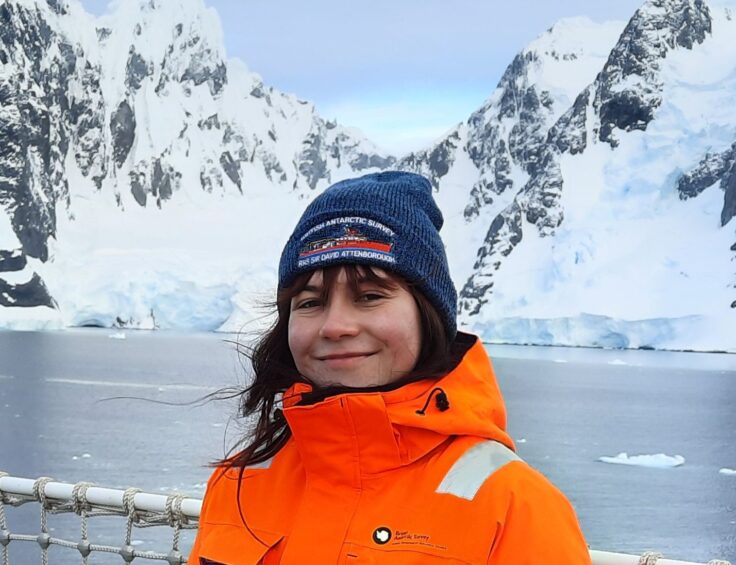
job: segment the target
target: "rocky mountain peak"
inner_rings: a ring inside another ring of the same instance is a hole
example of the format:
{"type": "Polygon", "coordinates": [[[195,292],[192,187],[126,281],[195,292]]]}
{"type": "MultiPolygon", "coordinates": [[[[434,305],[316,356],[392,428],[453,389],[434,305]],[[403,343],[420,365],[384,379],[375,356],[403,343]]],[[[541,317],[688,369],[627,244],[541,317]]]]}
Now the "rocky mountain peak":
{"type": "MultiPolygon", "coordinates": [[[[493,301],[500,271],[534,226],[533,238],[555,238],[566,214],[562,199],[566,176],[561,163],[587,152],[592,142],[601,141],[616,149],[627,132],[646,130],[662,105],[669,68],[662,63],[674,51],[695,50],[712,34],[713,20],[710,9],[701,0],[652,0],[642,6],[605,51],[597,50],[599,66],[587,75],[590,81],[562,97],[553,85],[544,90],[553,93],[551,105],[542,104],[544,78],[556,62],[574,59],[571,55],[561,56],[564,50],[553,49],[555,29],[535,42],[537,49],[528,48],[514,59],[491,98],[468,121],[468,154],[479,171],[479,179],[470,192],[471,202],[466,209],[466,217],[472,221],[484,209],[492,212],[489,228],[472,264],[472,273],[461,290],[459,305],[463,319],[472,320],[493,301]],[[482,131],[475,144],[473,129],[482,131]]],[[[693,197],[719,180],[725,196],[720,221],[723,226],[735,215],[734,192],[736,184],[731,150],[704,157],[700,165],[680,179],[678,186],[682,199],[693,197]]]]}
{"type": "MultiPolygon", "coordinates": [[[[0,136],[0,214],[7,215],[23,256],[16,259],[18,249],[1,249],[15,259],[2,264],[25,271],[34,268],[30,257],[43,263],[49,260],[49,238],[56,237],[59,218],[75,222],[75,201],[95,198],[123,213],[132,208],[163,207],[186,191],[186,202],[203,202],[215,197],[240,198],[255,190],[306,191],[307,195],[335,179],[391,165],[395,158],[381,153],[358,133],[322,119],[312,105],[267,86],[241,62],[227,60],[218,15],[201,0],[139,0],[114,3],[114,12],[97,19],[84,12],[78,0],[0,0],[0,136]]],[[[42,297],[46,294],[32,290],[43,282],[28,273],[28,285],[10,291],[13,305],[30,305],[22,296],[42,297]]]]}
{"type": "Polygon", "coordinates": [[[598,78],[594,104],[600,119],[599,139],[613,146],[617,144],[615,130],[629,131],[646,129],[661,101],[662,82],[659,76],[662,61],[672,49],[681,48],[692,49],[693,45],[702,43],[713,27],[709,7],[701,0],[648,0],[633,16],[612,51],[598,78]]]}
{"type": "Polygon", "coordinates": [[[58,15],[68,17],[69,7],[66,3],[12,2],[5,0],[0,5],[0,60],[3,64],[3,72],[0,76],[0,133],[3,141],[0,151],[0,203],[5,205],[25,255],[43,260],[48,258],[47,239],[56,233],[56,204],[68,204],[69,194],[65,160],[74,132],[69,120],[59,120],[62,114],[75,115],[78,109],[75,105],[77,98],[91,96],[90,88],[76,89],[78,76],[91,66],[81,45],[64,34],[58,15]]]}

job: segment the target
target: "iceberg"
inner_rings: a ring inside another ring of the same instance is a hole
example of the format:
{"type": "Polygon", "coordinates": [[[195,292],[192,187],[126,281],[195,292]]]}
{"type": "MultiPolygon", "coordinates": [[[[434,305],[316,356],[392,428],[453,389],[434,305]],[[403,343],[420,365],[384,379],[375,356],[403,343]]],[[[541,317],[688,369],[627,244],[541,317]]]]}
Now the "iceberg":
{"type": "Polygon", "coordinates": [[[685,463],[685,458],[680,455],[670,456],[663,453],[655,454],[631,455],[630,457],[627,453],[623,452],[613,457],[607,456],[598,457],[598,461],[606,463],[635,466],[657,468],[669,468],[681,466],[685,463]]]}

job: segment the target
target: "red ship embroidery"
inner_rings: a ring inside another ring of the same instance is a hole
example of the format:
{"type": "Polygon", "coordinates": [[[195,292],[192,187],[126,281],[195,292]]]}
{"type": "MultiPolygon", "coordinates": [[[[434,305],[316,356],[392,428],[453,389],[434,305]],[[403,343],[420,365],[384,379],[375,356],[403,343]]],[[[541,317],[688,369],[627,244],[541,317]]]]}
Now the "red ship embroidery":
{"type": "Polygon", "coordinates": [[[299,257],[301,258],[311,256],[327,250],[352,249],[361,249],[378,251],[384,253],[390,253],[392,248],[392,244],[370,240],[356,229],[344,225],[345,232],[344,235],[334,238],[327,238],[311,242],[304,246],[300,252],[299,257]]]}

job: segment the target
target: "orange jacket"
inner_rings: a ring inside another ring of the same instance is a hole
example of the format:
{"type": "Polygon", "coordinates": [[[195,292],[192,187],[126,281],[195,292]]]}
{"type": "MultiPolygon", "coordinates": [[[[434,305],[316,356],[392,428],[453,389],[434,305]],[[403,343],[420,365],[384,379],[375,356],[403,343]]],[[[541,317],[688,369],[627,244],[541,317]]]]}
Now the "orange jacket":
{"type": "Polygon", "coordinates": [[[299,383],[285,394],[284,412],[293,436],[271,461],[244,470],[240,494],[244,524],[236,504],[238,470],[217,470],[210,479],[203,504],[198,535],[189,559],[190,565],[404,564],[578,565],[592,563],[571,504],[549,481],[515,456],[513,442],[505,430],[505,407],[487,355],[479,339],[461,335],[469,347],[458,367],[440,379],[418,381],[388,392],[338,394],[312,405],[298,405],[301,396],[311,388],[299,383]],[[441,387],[450,403],[444,412],[432,399],[423,415],[418,413],[435,387],[441,387]]]}

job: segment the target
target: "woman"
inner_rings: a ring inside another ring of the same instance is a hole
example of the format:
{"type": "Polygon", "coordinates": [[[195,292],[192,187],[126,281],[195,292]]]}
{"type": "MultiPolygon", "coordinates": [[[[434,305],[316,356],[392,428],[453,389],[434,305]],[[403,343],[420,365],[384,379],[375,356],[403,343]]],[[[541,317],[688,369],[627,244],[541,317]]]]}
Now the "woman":
{"type": "Polygon", "coordinates": [[[505,407],[487,355],[479,338],[456,331],[456,296],[439,233],[443,220],[427,180],[412,173],[386,172],[340,182],[327,189],[308,206],[286,245],[280,261],[276,325],[262,338],[251,355],[256,379],[243,394],[243,415],[258,414],[257,425],[240,452],[221,463],[208,483],[197,537],[189,562],[196,565],[280,564],[555,564],[590,564],[587,548],[571,505],[553,485],[519,458],[505,429],[505,407]]]}

